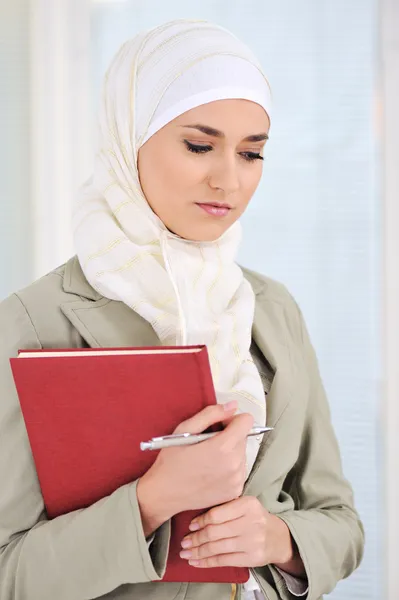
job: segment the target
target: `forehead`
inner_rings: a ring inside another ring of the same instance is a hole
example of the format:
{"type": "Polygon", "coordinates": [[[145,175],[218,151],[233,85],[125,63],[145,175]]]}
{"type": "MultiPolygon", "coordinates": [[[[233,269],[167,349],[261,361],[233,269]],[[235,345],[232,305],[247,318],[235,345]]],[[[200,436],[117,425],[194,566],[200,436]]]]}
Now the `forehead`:
{"type": "Polygon", "coordinates": [[[232,135],[243,138],[249,135],[261,133],[269,133],[270,122],[267,114],[263,107],[256,103],[248,100],[240,99],[223,99],[204,104],[194,108],[184,113],[175,119],[172,123],[177,126],[191,125],[200,123],[221,131],[227,136],[232,135]]]}

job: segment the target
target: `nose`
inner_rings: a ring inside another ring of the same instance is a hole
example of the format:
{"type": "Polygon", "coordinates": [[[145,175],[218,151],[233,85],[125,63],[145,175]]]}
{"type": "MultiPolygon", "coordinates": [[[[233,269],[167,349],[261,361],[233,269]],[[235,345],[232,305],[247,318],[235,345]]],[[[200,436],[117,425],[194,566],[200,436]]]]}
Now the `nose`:
{"type": "Polygon", "coordinates": [[[215,162],[209,180],[209,185],[216,190],[222,190],[227,195],[231,194],[238,191],[240,187],[240,182],[239,178],[238,167],[235,156],[226,156],[215,162]]]}

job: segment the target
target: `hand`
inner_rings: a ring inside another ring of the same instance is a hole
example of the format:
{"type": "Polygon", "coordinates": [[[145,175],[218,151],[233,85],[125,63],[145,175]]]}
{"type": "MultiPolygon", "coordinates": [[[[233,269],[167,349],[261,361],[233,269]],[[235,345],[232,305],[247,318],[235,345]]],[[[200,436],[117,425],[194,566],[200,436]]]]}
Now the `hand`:
{"type": "Polygon", "coordinates": [[[146,537],[161,524],[175,514],[185,510],[206,508],[227,502],[241,495],[245,481],[246,447],[246,438],[253,425],[253,417],[247,413],[233,416],[237,408],[237,403],[233,402],[228,405],[217,405],[209,406],[193,417],[182,423],[176,428],[175,433],[187,432],[199,434],[212,425],[224,421],[228,421],[227,427],[211,439],[192,446],[165,448],[160,452],[154,464],[140,480],[136,489],[146,537]]]}
{"type": "Polygon", "coordinates": [[[257,498],[248,496],[239,498],[220,506],[214,508],[193,520],[190,526],[191,531],[198,530],[186,536],[182,542],[182,548],[181,557],[187,559],[191,565],[201,568],[228,566],[236,566],[255,567],[273,564],[288,572],[300,576],[304,574],[304,570],[302,562],[298,555],[300,565],[295,554],[294,544],[287,526],[282,520],[268,512],[261,504],[257,498]]]}

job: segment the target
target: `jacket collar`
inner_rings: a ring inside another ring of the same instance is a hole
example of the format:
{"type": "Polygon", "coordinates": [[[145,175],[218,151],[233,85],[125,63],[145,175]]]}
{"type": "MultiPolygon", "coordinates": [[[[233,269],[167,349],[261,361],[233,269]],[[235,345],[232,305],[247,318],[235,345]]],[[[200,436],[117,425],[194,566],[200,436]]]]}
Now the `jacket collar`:
{"type": "Polygon", "coordinates": [[[63,288],[66,293],[70,293],[91,300],[99,300],[103,298],[89,283],[83,273],[77,256],[75,256],[66,263],[64,272],[63,283],[63,288]]]}

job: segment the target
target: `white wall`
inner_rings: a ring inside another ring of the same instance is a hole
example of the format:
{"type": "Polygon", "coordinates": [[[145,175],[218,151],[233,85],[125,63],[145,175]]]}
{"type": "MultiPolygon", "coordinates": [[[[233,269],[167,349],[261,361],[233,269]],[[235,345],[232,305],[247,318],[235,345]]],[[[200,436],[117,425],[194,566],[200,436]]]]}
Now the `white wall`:
{"type": "Polygon", "coordinates": [[[90,79],[89,67],[90,57],[90,31],[89,12],[90,4],[88,0],[31,0],[31,50],[30,54],[32,157],[32,221],[34,232],[33,245],[34,267],[33,276],[38,277],[67,260],[74,253],[71,232],[71,206],[77,189],[90,175],[92,160],[91,146],[90,79]]]}
{"type": "Polygon", "coordinates": [[[30,141],[30,99],[29,76],[29,0],[13,0],[12,2],[0,1],[0,38],[1,42],[0,63],[0,299],[12,290],[21,286],[28,282],[31,276],[33,265],[31,250],[32,239],[30,194],[31,182],[30,141]]]}
{"type": "Polygon", "coordinates": [[[397,599],[399,587],[398,550],[399,528],[399,435],[399,370],[398,366],[399,356],[399,174],[399,101],[399,3],[395,0],[383,0],[381,25],[382,31],[381,60],[380,64],[383,101],[383,110],[381,116],[384,134],[381,147],[384,167],[384,219],[383,223],[384,255],[384,269],[383,273],[384,293],[383,315],[384,321],[384,350],[385,392],[381,415],[384,427],[384,442],[382,452],[385,460],[384,469],[384,513],[386,517],[384,540],[386,544],[387,582],[385,589],[389,600],[397,599]]]}
{"type": "Polygon", "coordinates": [[[67,260],[73,251],[70,227],[72,200],[79,185],[90,175],[92,160],[91,146],[90,77],[89,71],[90,55],[89,0],[2,0],[0,4],[0,136],[0,299],[67,260]]]}

